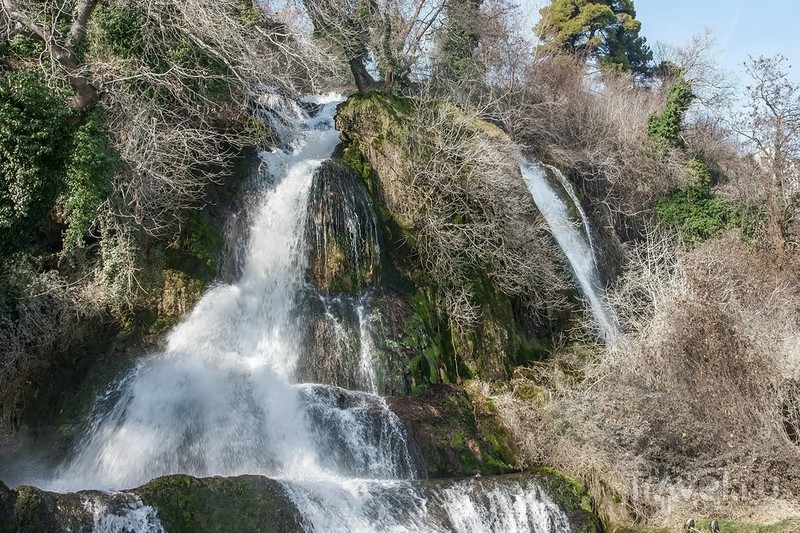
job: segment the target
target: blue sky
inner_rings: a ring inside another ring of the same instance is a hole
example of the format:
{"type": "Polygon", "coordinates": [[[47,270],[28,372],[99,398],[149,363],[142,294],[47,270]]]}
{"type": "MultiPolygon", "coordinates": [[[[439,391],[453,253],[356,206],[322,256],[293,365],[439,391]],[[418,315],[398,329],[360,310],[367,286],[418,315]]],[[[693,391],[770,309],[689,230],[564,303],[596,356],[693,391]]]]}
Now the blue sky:
{"type": "MultiPolygon", "coordinates": [[[[658,41],[674,45],[684,45],[693,34],[702,33],[707,28],[711,29],[717,43],[718,60],[723,67],[736,73],[743,78],[741,63],[747,59],[748,54],[770,56],[781,53],[788,58],[791,65],[791,78],[800,82],[800,0],[634,0],[638,18],[642,23],[641,35],[645,36],[652,47],[658,41]]],[[[540,7],[550,2],[543,0],[519,0],[522,9],[535,14],[540,7]]]]}

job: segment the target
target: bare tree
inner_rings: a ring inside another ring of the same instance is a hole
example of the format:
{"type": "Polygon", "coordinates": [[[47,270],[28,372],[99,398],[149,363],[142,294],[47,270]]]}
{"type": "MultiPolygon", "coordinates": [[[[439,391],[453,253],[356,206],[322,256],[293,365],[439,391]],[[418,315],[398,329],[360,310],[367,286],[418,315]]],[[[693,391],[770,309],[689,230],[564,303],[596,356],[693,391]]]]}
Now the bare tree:
{"type": "Polygon", "coordinates": [[[723,70],[717,60],[717,45],[714,35],[707,29],[702,33],[693,34],[687,42],[679,46],[658,42],[654,48],[655,60],[658,66],[654,72],[657,78],[661,78],[670,83],[676,69],[680,69],[684,79],[691,84],[694,101],[709,109],[714,110],[729,105],[734,93],[735,85],[730,75],[723,70]]]}
{"type": "Polygon", "coordinates": [[[774,245],[782,262],[786,245],[793,246],[798,243],[791,243],[788,228],[796,214],[797,196],[800,192],[800,179],[797,174],[800,163],[800,85],[791,81],[788,74],[787,60],[782,54],[769,58],[761,57],[757,59],[751,58],[743,65],[754,83],[746,87],[746,114],[733,117],[730,122],[735,130],[746,139],[768,176],[768,187],[771,192],[767,198],[767,209],[774,245]]]}
{"type": "Polygon", "coordinates": [[[318,37],[331,44],[349,65],[359,91],[364,92],[375,87],[375,81],[366,66],[370,58],[374,58],[385,89],[390,90],[397,84],[404,83],[423,54],[424,49],[432,35],[435,23],[439,20],[446,4],[443,0],[358,0],[354,1],[336,0],[303,0],[303,4],[313,24],[318,37]]]}
{"type": "MultiPolygon", "coordinates": [[[[61,69],[76,93],[70,105],[79,110],[91,108],[99,100],[100,92],[86,73],[85,66],[81,66],[76,50],[85,36],[88,21],[98,2],[97,0],[79,0],[70,8],[69,3],[59,9],[48,10],[46,3],[35,2],[31,4],[25,1],[3,0],[2,7],[4,16],[14,24],[25,28],[44,43],[52,59],[61,69]],[[66,34],[59,30],[60,23],[72,19],[66,34]],[[35,14],[46,13],[51,10],[54,15],[37,20],[35,14]]],[[[11,27],[7,27],[6,32],[16,31],[11,27]]]]}

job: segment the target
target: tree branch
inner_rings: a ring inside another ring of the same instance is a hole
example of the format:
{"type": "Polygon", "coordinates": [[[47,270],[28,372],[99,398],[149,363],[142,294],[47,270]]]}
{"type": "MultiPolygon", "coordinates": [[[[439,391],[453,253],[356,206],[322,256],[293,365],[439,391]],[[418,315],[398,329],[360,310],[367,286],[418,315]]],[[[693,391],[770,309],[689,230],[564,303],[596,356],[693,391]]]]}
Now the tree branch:
{"type": "Polygon", "coordinates": [[[44,24],[35,21],[26,15],[13,0],[3,0],[3,9],[9,18],[25,27],[45,43],[50,52],[50,56],[64,71],[69,81],[76,93],[69,105],[77,110],[84,110],[90,108],[96,104],[100,96],[98,89],[91,83],[89,79],[80,73],[79,63],[73,48],[78,45],[85,35],[86,25],[98,0],[80,0],[77,6],[74,21],[70,30],[69,39],[63,44],[64,40],[47,29],[44,24]]]}

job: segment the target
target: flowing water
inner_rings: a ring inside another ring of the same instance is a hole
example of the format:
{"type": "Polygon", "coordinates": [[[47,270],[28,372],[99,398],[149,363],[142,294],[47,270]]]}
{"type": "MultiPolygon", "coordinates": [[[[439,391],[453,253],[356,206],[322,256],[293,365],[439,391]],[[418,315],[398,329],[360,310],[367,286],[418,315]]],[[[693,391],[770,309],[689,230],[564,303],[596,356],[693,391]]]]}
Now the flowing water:
{"type": "MultiPolygon", "coordinates": [[[[504,483],[481,479],[440,482],[414,481],[424,475],[403,427],[376,391],[376,376],[369,338],[370,316],[367,298],[357,299],[356,312],[361,340],[357,373],[361,376],[360,391],[295,381],[295,370],[301,349],[301,293],[309,290],[304,281],[306,266],[306,206],[314,171],[331,153],[339,140],[332,121],[337,97],[316,99],[319,109],[312,117],[298,106],[281,106],[280,124],[291,125],[296,134],[286,147],[261,155],[272,180],[251,219],[250,237],[238,282],[212,287],[190,315],[169,334],[164,351],[150,355],[99,398],[85,437],[52,477],[33,481],[42,488],[58,491],[131,489],[164,474],[182,473],[200,477],[258,474],[279,480],[300,512],[306,528],[319,531],[568,531],[567,519],[534,479],[524,478],[504,483]]],[[[132,499],[123,515],[109,516],[101,505],[87,500],[98,530],[161,530],[152,509],[132,499]]]]}
{"type": "Polygon", "coordinates": [[[557,169],[550,167],[579,214],[583,232],[576,226],[568,205],[550,182],[545,167],[532,163],[525,163],[521,167],[523,177],[539,210],[545,218],[553,235],[569,261],[574,276],[580,287],[595,321],[605,341],[612,344],[618,334],[612,311],[603,299],[603,290],[600,286],[590,224],[570,184],[557,169]]]}

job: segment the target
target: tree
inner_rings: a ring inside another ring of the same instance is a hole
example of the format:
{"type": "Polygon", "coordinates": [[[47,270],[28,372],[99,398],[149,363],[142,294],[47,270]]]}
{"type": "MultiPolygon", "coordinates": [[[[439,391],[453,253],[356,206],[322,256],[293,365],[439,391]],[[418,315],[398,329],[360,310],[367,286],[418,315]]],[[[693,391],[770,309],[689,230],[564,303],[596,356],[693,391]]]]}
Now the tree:
{"type": "Polygon", "coordinates": [[[360,93],[375,88],[375,81],[366,68],[366,63],[371,56],[375,59],[377,68],[382,78],[384,89],[390,90],[407,82],[414,67],[420,58],[447,3],[441,0],[301,0],[313,24],[317,37],[331,44],[342,58],[348,63],[360,93]]]}
{"type": "Polygon", "coordinates": [[[686,81],[682,70],[679,67],[674,75],[674,80],[671,84],[664,109],[661,113],[649,115],[647,123],[648,136],[664,147],[684,147],[685,143],[681,136],[681,132],[683,125],[684,115],[691,105],[695,97],[692,91],[692,84],[686,81]]]}
{"type": "Polygon", "coordinates": [[[61,68],[75,91],[71,106],[79,110],[87,109],[95,105],[100,96],[100,92],[87,75],[81,65],[76,51],[85,36],[88,21],[98,2],[97,0],[78,0],[72,8],[72,19],[68,31],[62,32],[56,24],[46,24],[42,21],[37,21],[26,13],[19,2],[11,0],[3,0],[2,5],[3,15],[11,22],[28,30],[45,44],[53,61],[61,68]]]}
{"type": "Polygon", "coordinates": [[[352,2],[343,2],[339,0],[303,0],[303,4],[312,22],[316,36],[331,45],[348,64],[359,92],[363,93],[372,89],[376,82],[365,66],[370,52],[371,36],[371,28],[381,21],[376,17],[377,5],[372,0],[359,0],[352,2]]]}
{"type": "Polygon", "coordinates": [[[474,58],[474,53],[479,44],[481,37],[481,23],[485,22],[481,14],[481,6],[484,0],[453,0],[446,6],[446,18],[437,36],[438,48],[435,57],[434,78],[441,80],[453,80],[458,81],[474,78],[484,70],[482,65],[474,58]]]}
{"type": "Polygon", "coordinates": [[[546,46],[585,58],[595,58],[603,66],[645,74],[649,73],[652,54],[644,37],[639,36],[641,24],[636,18],[633,0],[554,0],[551,4],[540,10],[541,18],[534,29],[534,33],[546,46]]]}
{"type": "Polygon", "coordinates": [[[751,58],[743,64],[747,73],[755,83],[746,87],[746,103],[747,113],[732,119],[734,129],[747,140],[755,150],[757,158],[766,169],[771,182],[767,203],[767,207],[775,245],[781,259],[788,235],[788,227],[795,214],[797,197],[800,192],[797,175],[800,158],[800,85],[789,80],[787,58],[779,54],[768,58],[751,58]]]}

